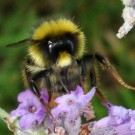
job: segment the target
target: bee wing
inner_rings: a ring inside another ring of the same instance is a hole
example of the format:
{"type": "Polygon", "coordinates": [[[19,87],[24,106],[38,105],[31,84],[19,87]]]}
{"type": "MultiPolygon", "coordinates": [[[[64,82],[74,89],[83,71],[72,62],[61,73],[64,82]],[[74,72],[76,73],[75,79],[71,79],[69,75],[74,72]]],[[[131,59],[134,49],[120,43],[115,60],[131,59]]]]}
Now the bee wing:
{"type": "Polygon", "coordinates": [[[7,44],[6,47],[17,47],[23,45],[22,43],[25,43],[30,41],[30,38],[26,39],[24,39],[10,44],[7,44]]]}

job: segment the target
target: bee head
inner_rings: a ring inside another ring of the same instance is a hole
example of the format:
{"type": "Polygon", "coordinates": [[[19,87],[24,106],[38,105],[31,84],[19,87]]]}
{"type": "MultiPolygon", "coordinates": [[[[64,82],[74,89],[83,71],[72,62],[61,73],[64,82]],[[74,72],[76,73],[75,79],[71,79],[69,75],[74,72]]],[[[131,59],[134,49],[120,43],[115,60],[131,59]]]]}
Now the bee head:
{"type": "Polygon", "coordinates": [[[71,59],[67,57],[72,56],[78,59],[81,58],[84,52],[85,42],[85,38],[83,32],[81,32],[79,28],[71,21],[66,19],[56,19],[58,20],[53,20],[46,22],[43,23],[38,27],[35,30],[32,37],[32,41],[30,46],[29,49],[29,53],[35,62],[39,64],[39,65],[44,64],[47,58],[49,60],[53,62],[59,61],[58,60],[67,62],[65,58],[67,58],[69,62],[70,60],[71,59]],[[35,55],[36,53],[36,57],[35,55]]]}
{"type": "Polygon", "coordinates": [[[65,34],[63,38],[59,38],[59,39],[53,41],[51,40],[48,41],[48,50],[49,54],[53,56],[53,58],[56,57],[58,57],[59,53],[62,52],[66,51],[68,53],[72,55],[74,54],[75,50],[75,41],[76,43],[75,39],[74,39],[71,37],[66,35],[65,34]]]}

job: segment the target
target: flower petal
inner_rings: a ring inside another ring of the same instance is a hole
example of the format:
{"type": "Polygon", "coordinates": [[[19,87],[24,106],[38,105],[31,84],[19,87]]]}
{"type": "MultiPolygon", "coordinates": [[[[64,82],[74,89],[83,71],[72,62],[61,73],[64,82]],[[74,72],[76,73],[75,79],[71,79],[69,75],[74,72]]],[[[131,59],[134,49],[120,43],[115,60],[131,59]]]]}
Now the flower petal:
{"type": "Polygon", "coordinates": [[[40,93],[41,95],[42,100],[43,99],[45,103],[48,103],[48,95],[46,89],[43,88],[40,93]]]}
{"type": "Polygon", "coordinates": [[[21,128],[25,130],[29,129],[32,125],[32,123],[33,125],[35,120],[36,122],[36,117],[33,116],[35,115],[28,114],[26,115],[25,115],[22,117],[21,118],[19,121],[19,124],[21,128]]]}
{"type": "Polygon", "coordinates": [[[71,91],[73,92],[75,96],[79,96],[84,95],[84,93],[82,87],[81,88],[78,84],[76,90],[77,91],[71,91]]]}
{"type": "Polygon", "coordinates": [[[18,95],[18,100],[19,102],[23,102],[31,98],[33,98],[33,96],[35,96],[32,92],[32,91],[28,89],[22,92],[18,95]]]}
{"type": "Polygon", "coordinates": [[[90,102],[96,91],[95,87],[93,87],[86,95],[85,94],[81,100],[83,100],[82,104],[85,106],[86,105],[90,102]]]}
{"type": "Polygon", "coordinates": [[[120,125],[115,128],[116,130],[119,134],[120,135],[135,135],[135,121],[131,120],[130,122],[123,124],[120,125]]]}

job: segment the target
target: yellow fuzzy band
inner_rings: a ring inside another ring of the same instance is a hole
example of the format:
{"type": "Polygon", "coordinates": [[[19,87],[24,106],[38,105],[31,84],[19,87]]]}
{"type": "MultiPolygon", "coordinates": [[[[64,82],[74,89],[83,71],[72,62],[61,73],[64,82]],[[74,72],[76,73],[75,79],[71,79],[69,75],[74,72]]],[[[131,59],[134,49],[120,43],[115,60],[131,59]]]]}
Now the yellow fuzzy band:
{"type": "Polygon", "coordinates": [[[57,66],[62,67],[68,66],[72,63],[72,59],[70,55],[71,54],[69,54],[66,52],[60,52],[59,55],[57,62],[57,66]]]}
{"type": "Polygon", "coordinates": [[[32,39],[37,40],[41,40],[47,36],[50,35],[55,35],[53,36],[67,32],[74,32],[72,33],[77,32],[79,32],[79,30],[77,26],[72,22],[70,20],[64,19],[59,19],[57,20],[53,20],[46,22],[42,23],[39,27],[36,28],[38,29],[35,29],[32,39]]]}

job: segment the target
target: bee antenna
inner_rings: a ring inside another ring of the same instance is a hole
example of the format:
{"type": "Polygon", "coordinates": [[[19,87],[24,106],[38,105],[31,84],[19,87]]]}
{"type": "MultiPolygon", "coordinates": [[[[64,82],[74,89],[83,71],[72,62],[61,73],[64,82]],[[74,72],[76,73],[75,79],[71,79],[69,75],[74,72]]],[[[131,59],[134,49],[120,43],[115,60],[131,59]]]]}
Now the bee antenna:
{"type": "Polygon", "coordinates": [[[24,39],[10,44],[7,44],[6,47],[17,47],[21,45],[23,44],[21,43],[25,43],[31,40],[29,39],[31,38],[26,38],[28,39],[24,39]]]}

